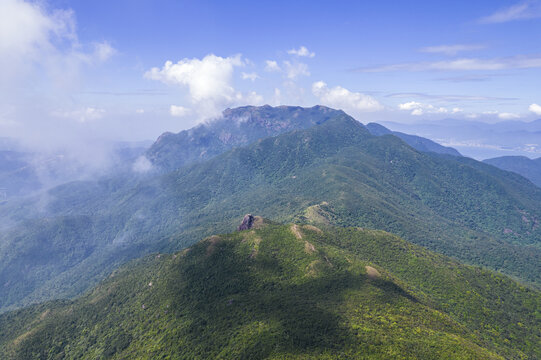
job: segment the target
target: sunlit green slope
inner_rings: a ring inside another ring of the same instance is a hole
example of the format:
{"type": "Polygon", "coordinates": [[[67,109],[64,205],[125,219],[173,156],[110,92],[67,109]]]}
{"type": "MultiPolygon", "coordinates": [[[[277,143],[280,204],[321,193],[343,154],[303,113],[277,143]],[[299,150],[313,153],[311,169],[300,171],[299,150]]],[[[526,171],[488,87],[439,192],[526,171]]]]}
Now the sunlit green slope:
{"type": "Polygon", "coordinates": [[[335,358],[482,359],[504,359],[535,358],[541,356],[541,295],[518,284],[503,276],[464,265],[411,244],[385,232],[358,229],[269,224],[258,228],[228,235],[212,236],[181,252],[148,256],[116,271],[90,293],[72,302],[50,302],[0,316],[0,354],[2,358],[25,359],[163,358],[180,359],[213,358],[234,359],[283,358],[335,358]]]}

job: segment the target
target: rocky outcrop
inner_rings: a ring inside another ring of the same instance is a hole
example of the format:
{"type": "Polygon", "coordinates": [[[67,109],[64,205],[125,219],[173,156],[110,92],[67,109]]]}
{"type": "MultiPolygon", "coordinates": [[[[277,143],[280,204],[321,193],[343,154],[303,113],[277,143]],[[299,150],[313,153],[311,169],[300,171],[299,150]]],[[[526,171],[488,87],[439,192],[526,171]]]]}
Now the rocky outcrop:
{"type": "Polygon", "coordinates": [[[240,231],[251,229],[253,227],[255,218],[254,216],[250,214],[246,214],[243,219],[242,223],[238,226],[237,230],[240,231]]]}

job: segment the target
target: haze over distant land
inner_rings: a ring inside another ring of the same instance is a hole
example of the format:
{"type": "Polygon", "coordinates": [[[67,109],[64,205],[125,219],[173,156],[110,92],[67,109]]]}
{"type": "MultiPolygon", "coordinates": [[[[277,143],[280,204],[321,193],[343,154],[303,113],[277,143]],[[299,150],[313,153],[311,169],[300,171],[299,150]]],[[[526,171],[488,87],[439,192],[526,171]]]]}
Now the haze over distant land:
{"type": "MultiPolygon", "coordinates": [[[[468,1],[455,1],[439,7],[428,1],[374,3],[350,1],[314,5],[309,1],[252,3],[241,1],[208,4],[203,12],[197,4],[167,0],[157,7],[150,2],[136,2],[127,10],[123,3],[99,1],[88,2],[61,0],[32,1],[4,0],[0,4],[0,134],[5,137],[17,137],[34,152],[70,154],[92,167],[104,166],[112,148],[103,145],[112,141],[154,140],[166,130],[174,133],[220,115],[222,109],[244,105],[323,105],[343,110],[363,123],[439,124],[443,119],[462,135],[450,137],[416,127],[402,128],[388,124],[391,129],[428,137],[477,158],[531,153],[514,142],[520,135],[505,131],[489,138],[464,136],[479,122],[514,121],[507,124],[512,127],[541,117],[541,96],[537,85],[541,75],[541,58],[535,35],[541,33],[540,1],[512,2],[477,1],[474,7],[468,1]]],[[[537,138],[524,143],[540,146],[537,138]]]]}
{"type": "Polygon", "coordinates": [[[494,123],[466,120],[445,119],[437,121],[421,121],[413,123],[382,122],[391,129],[429,138],[443,145],[452,147],[460,151],[463,155],[482,160],[495,157],[506,156],[525,156],[533,159],[541,156],[541,119],[530,122],[518,121],[502,121],[494,123]]]}
{"type": "Polygon", "coordinates": [[[541,0],[369,1],[130,0],[0,0],[0,360],[57,359],[476,359],[541,359],[541,0]]]}

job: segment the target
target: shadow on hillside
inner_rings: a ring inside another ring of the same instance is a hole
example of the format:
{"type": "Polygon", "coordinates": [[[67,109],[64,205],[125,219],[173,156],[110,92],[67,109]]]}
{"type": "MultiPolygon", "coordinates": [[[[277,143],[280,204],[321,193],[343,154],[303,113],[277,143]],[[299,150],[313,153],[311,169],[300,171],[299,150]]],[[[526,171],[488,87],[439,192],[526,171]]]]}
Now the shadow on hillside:
{"type": "Polygon", "coordinates": [[[208,242],[196,245],[190,253],[191,260],[183,261],[179,266],[179,277],[184,280],[181,284],[172,282],[171,286],[176,287],[175,293],[179,295],[173,308],[178,316],[187,316],[190,324],[182,335],[191,344],[190,349],[194,356],[236,358],[261,358],[281,352],[315,352],[343,348],[346,342],[352,337],[336,310],[343,299],[345,290],[368,288],[368,283],[383,290],[382,298],[387,304],[397,298],[406,297],[412,300],[411,296],[395,284],[381,279],[372,280],[343,271],[333,271],[299,284],[292,283],[287,267],[278,260],[267,257],[255,260],[239,256],[232,241],[218,242],[209,256],[208,242]],[[234,350],[224,354],[224,347],[234,350]]]}

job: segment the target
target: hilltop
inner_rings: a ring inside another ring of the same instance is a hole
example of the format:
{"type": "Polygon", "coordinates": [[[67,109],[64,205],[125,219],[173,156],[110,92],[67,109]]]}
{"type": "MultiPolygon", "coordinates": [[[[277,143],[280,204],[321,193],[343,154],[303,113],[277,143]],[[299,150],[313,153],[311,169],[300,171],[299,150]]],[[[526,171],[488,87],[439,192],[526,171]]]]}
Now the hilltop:
{"type": "Polygon", "coordinates": [[[156,251],[176,251],[192,244],[203,236],[225,232],[237,225],[238,218],[250,211],[280,222],[301,221],[386,230],[417,244],[471,264],[481,265],[507,274],[535,287],[541,284],[541,250],[540,246],[541,190],[522,177],[467,158],[417,151],[393,135],[374,136],[361,124],[343,112],[336,112],[334,117],[314,126],[259,140],[247,146],[235,148],[202,162],[184,166],[173,171],[137,177],[129,175],[90,182],[76,182],[57,187],[43,196],[20,203],[0,204],[5,229],[0,235],[0,284],[4,284],[0,307],[4,310],[53,298],[72,297],[81,293],[126,261],[156,251]]]}
{"type": "Polygon", "coordinates": [[[75,301],[46,303],[0,316],[0,355],[15,359],[26,359],[30,357],[75,359],[84,357],[129,358],[151,359],[164,357],[187,358],[260,359],[265,358],[365,358],[384,359],[405,356],[412,359],[502,359],[535,358],[541,355],[538,345],[541,338],[541,293],[526,288],[501,275],[471,267],[413,245],[393,235],[380,231],[292,224],[282,225],[260,221],[257,229],[209,237],[189,248],[173,254],[154,254],[133,262],[116,271],[89,293],[75,301]]]}

